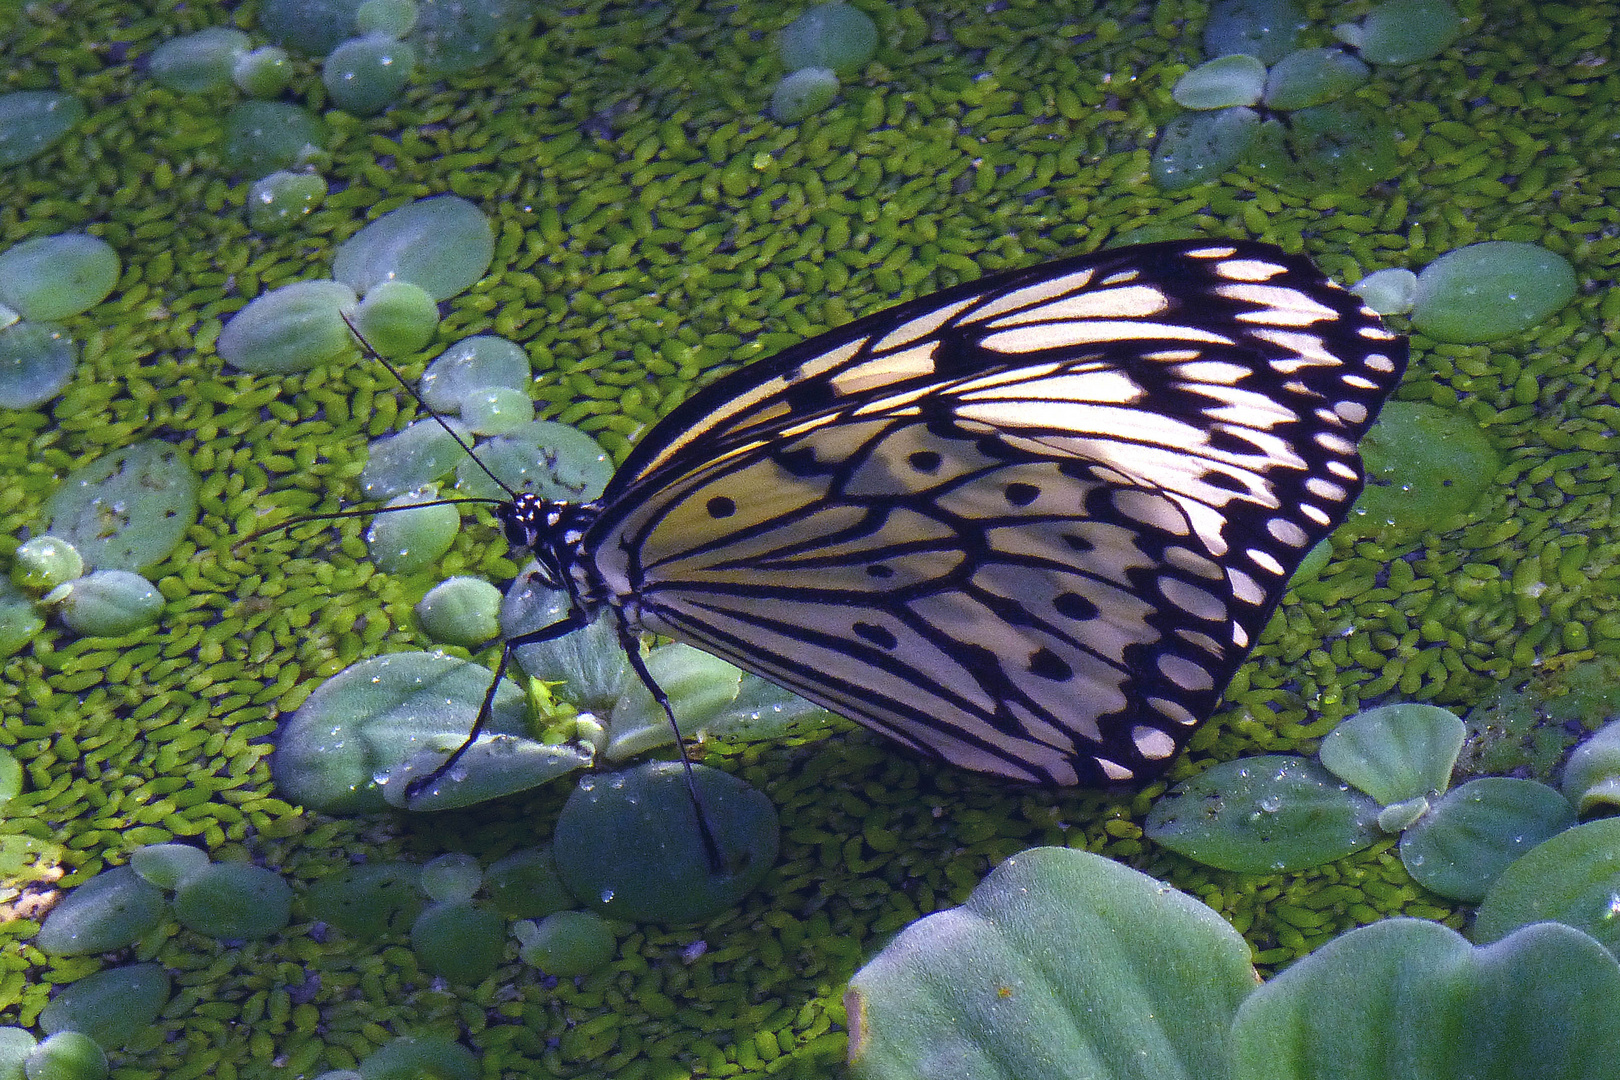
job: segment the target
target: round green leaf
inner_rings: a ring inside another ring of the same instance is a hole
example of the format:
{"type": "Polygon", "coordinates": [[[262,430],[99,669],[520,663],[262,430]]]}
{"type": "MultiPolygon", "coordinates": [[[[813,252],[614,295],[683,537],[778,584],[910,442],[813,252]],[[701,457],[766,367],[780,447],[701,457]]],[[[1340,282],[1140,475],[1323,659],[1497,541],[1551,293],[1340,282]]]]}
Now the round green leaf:
{"type": "Polygon", "coordinates": [[[137,571],[163,561],[178,545],[186,529],[197,521],[199,480],[178,448],[164,441],[148,440],[108,454],[70,473],[44,506],[50,518],[49,532],[70,542],[90,568],[137,571]]]}
{"type": "Polygon", "coordinates": [[[142,963],[108,969],[89,975],[66,986],[39,1015],[40,1027],[49,1034],[70,1031],[85,1034],[105,1050],[118,1049],[154,1022],[170,997],[170,979],[163,967],[155,963],[142,963]]]}
{"type": "Polygon", "coordinates": [[[75,888],[49,912],[34,942],[42,952],[58,956],[73,956],[112,951],[130,945],[158,924],[164,912],[163,891],[141,878],[129,865],[106,870],[90,878],[75,888]]]}
{"type": "Polygon", "coordinates": [[[1354,537],[1375,537],[1391,543],[1427,531],[1444,532],[1461,523],[1500,470],[1500,458],[1479,426],[1468,416],[1423,403],[1389,401],[1360,444],[1368,485],[1353,507],[1343,530],[1354,537]]]}
{"type": "Polygon", "coordinates": [[[584,777],[558,817],[553,847],[558,872],[574,896],[607,917],[639,922],[686,923],[701,921],[732,905],[757,886],[776,859],[779,841],[776,811],[767,798],[744,781],[713,768],[692,766],[692,776],[724,864],[718,873],[709,866],[683,768],[676,762],[651,762],[624,772],[584,777]]]}
{"type": "Polygon", "coordinates": [[[177,884],[174,905],[175,914],[182,924],[198,933],[221,939],[260,939],[269,937],[285,928],[290,920],[292,893],[284,879],[272,870],[243,863],[209,863],[183,878],[177,884]]]}

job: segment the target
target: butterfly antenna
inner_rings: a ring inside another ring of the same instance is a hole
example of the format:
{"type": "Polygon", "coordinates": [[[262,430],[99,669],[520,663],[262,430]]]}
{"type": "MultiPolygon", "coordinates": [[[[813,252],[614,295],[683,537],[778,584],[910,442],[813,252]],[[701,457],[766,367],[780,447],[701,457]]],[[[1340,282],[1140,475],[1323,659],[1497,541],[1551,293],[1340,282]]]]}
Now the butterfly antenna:
{"type": "Polygon", "coordinates": [[[492,505],[505,505],[507,500],[469,497],[424,502],[398,506],[374,508],[363,508],[312,514],[300,515],[255,531],[232,545],[232,554],[239,554],[241,549],[263,537],[307,523],[354,517],[363,517],[443,505],[475,504],[492,505]]]}
{"type": "Polygon", "coordinates": [[[725,866],[704,805],[696,785],[694,774],[675,715],[667,695],[652,676],[640,654],[640,643],[620,619],[617,627],[619,640],[634,670],[668,718],[676,736],[675,742],[684,771],[691,801],[695,810],[698,829],[708,862],[711,874],[718,876],[724,873],[725,866]]]}
{"type": "Polygon", "coordinates": [[[446,431],[485,475],[507,494],[511,500],[516,500],[520,494],[490,470],[477,456],[470,445],[455,431],[439,413],[426,403],[418,391],[407,382],[399,371],[370,344],[358,329],[348,313],[340,312],[340,316],[358,341],[369,358],[376,361],[387,370],[425,412],[446,431]]]}

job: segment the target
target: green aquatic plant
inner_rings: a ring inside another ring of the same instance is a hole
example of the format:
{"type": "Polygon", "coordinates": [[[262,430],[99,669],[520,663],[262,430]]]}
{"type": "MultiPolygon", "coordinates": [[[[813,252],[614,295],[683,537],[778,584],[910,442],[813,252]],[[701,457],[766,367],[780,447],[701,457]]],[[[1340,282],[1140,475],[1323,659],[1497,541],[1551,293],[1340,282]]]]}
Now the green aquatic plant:
{"type": "Polygon", "coordinates": [[[235,176],[251,180],[261,178],[279,170],[296,171],[323,158],[329,135],[326,123],[305,109],[287,102],[250,100],[233,106],[225,116],[225,140],[221,155],[226,168],[235,176]]]}
{"type": "Polygon", "coordinates": [[[247,202],[249,224],[258,232],[269,233],[289,228],[318,208],[327,196],[328,184],[323,178],[312,173],[299,173],[276,171],[253,182],[250,186],[247,202]]]}
{"type": "Polygon", "coordinates": [[[158,84],[177,91],[193,93],[213,93],[231,86],[237,62],[251,51],[251,40],[247,34],[233,27],[217,26],[171,38],[152,50],[147,56],[147,72],[158,84]]]}
{"type": "Polygon", "coordinates": [[[77,550],[86,566],[100,570],[140,571],[160,563],[179,547],[186,532],[197,520],[200,481],[181,449],[161,440],[147,439],[98,458],[71,471],[43,505],[49,522],[46,532],[65,540],[77,550]]]}
{"type": "Polygon", "coordinates": [[[0,252],[0,302],[13,309],[25,319],[41,322],[59,321],[83,313],[106,299],[117,285],[122,263],[113,247],[100,237],[79,233],[63,233],[24,241],[0,252]]]}
{"type": "Polygon", "coordinates": [[[473,648],[494,639],[500,632],[499,613],[502,599],[500,591],[492,584],[481,579],[464,576],[454,576],[439,583],[429,590],[414,608],[419,624],[430,639],[441,643],[473,648]]]}
{"type": "Polygon", "coordinates": [[[485,905],[468,900],[430,901],[420,912],[411,927],[410,942],[412,951],[424,971],[455,983],[476,985],[494,974],[502,959],[507,938],[506,922],[500,913],[485,905]]]}
{"type": "Polygon", "coordinates": [[[389,34],[377,33],[348,39],[340,43],[326,56],[322,66],[322,81],[335,105],[358,116],[370,116],[384,111],[399,98],[417,65],[416,49],[409,43],[389,34]]]}
{"type": "Polygon", "coordinates": [[[767,798],[743,780],[716,769],[695,765],[690,773],[723,863],[718,873],[710,868],[684,771],[677,762],[650,762],[625,771],[583,777],[558,817],[553,849],[559,876],[570,891],[603,916],[631,921],[680,924],[702,921],[733,905],[754,889],[775,863],[779,845],[777,813],[767,798]]]}
{"type": "Polygon", "coordinates": [[[806,69],[829,69],[837,73],[851,74],[865,66],[875,54],[879,39],[877,28],[871,17],[859,8],[843,2],[831,2],[813,5],[780,32],[778,50],[782,65],[791,72],[806,69]]]}
{"type": "Polygon", "coordinates": [[[1266,84],[1266,68],[1256,57],[1240,53],[1216,57],[1182,75],[1172,89],[1172,99],[1183,108],[1195,110],[1213,110],[1256,105],[1260,100],[1266,84]]]}
{"type": "Polygon", "coordinates": [[[16,321],[0,328],[0,408],[21,410],[40,406],[58,396],[71,381],[78,363],[79,345],[65,329],[53,325],[16,321]]]}
{"type": "Polygon", "coordinates": [[[1343,528],[1348,535],[1379,538],[1391,543],[1427,532],[1442,532],[1462,526],[1495,480],[1502,463],[1488,436],[1470,416],[1427,403],[1396,401],[1387,406],[1360,445],[1368,482],[1343,528]]]}
{"type": "Polygon", "coordinates": [[[41,603],[55,610],[63,624],[76,633],[87,636],[118,637],[157,623],[163,611],[164,601],[156,586],[149,580],[130,570],[96,570],[58,586],[41,599],[41,603]]]}
{"type": "Polygon", "coordinates": [[[1468,343],[1495,341],[1529,329],[1564,308],[1575,296],[1577,285],[1574,269],[1566,258],[1537,244],[1503,241],[1489,241],[1452,250],[1431,263],[1418,274],[1411,314],[1413,324],[1419,331],[1441,341],[1468,343]]]}
{"type": "Polygon", "coordinates": [[[37,594],[48,592],[65,583],[81,576],[85,570],[84,558],[68,540],[46,533],[21,542],[13,553],[11,580],[17,586],[37,594]]]}
{"type": "Polygon", "coordinates": [[[1620,964],[1592,938],[1570,926],[1539,922],[1478,948],[1447,927],[1417,919],[1389,919],[1345,933],[1263,984],[1249,962],[1248,944],[1213,911],[1175,889],[1088,852],[1040,847],[1011,857],[981,882],[964,905],[913,922],[849,981],[850,1071],[861,1080],[903,1080],[936,1075],[947,1062],[951,1075],[1028,1080],[1038,1077],[1200,1077],[1216,1069],[1232,1080],[1336,1078],[1406,1080],[1414,1075],[1459,1080],[1469,1077],[1532,1075],[1572,1080],[1601,1075],[1605,1049],[1620,1037],[1620,1022],[1608,1004],[1620,989],[1620,964]]]}
{"type": "Polygon", "coordinates": [[[1380,4],[1359,23],[1340,25],[1334,29],[1340,39],[1353,46],[1370,63],[1385,65],[1406,65],[1432,59],[1456,42],[1462,35],[1462,21],[1448,0],[1387,0],[1380,4]]]}
{"type": "Polygon", "coordinates": [[[460,529],[461,517],[455,505],[440,500],[438,486],[430,483],[414,491],[405,493],[388,500],[374,519],[366,534],[368,554],[379,569],[389,574],[410,574],[426,569],[439,561],[451,548],[460,529]]]}
{"type": "Polygon", "coordinates": [[[87,111],[78,97],[54,91],[40,90],[22,90],[0,95],[0,168],[22,163],[45,154],[64,139],[72,129],[86,119],[87,111]]]}
{"type": "Polygon", "coordinates": [[[171,996],[171,979],[161,964],[146,962],[107,968],[66,985],[40,1014],[38,1020],[41,1029],[53,1038],[65,1033],[76,1033],[89,1038],[104,1051],[117,1050],[128,1044],[154,1023],[171,996]]]}
{"type": "Polygon", "coordinates": [[[417,200],[379,216],[341,244],[333,257],[332,277],[364,296],[385,282],[400,281],[417,285],[435,301],[443,301],[468,289],[488,271],[494,255],[494,236],[488,216],[472,202],[451,194],[417,200]]]}
{"type": "Polygon", "coordinates": [[[593,911],[561,911],[544,917],[537,922],[520,921],[513,927],[520,944],[520,959],[552,976],[565,978],[589,974],[609,963],[617,948],[617,942],[607,921],[593,911]]]}

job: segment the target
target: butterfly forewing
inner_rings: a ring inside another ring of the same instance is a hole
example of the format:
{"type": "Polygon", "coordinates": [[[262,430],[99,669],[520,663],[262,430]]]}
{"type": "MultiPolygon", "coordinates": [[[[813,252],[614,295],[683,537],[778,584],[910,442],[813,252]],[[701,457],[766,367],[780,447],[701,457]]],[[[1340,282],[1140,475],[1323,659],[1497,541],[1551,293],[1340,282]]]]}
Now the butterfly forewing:
{"type": "Polygon", "coordinates": [[[1056,784],[1140,781],[1161,770],[1214,707],[1306,552],[1341,520],[1362,485],[1356,443],[1405,368],[1406,343],[1301,258],[1258,244],[1201,240],[1117,249],[971,283],[859,321],[711,384],[647,434],[613,480],[577,554],[594,586],[635,625],[698,645],[919,750],[979,771],[1056,784]]]}

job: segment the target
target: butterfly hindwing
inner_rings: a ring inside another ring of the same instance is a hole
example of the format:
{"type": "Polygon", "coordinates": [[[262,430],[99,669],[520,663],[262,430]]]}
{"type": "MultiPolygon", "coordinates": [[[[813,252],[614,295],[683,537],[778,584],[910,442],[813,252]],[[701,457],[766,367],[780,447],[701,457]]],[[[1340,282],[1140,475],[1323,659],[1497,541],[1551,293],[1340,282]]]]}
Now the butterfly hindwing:
{"type": "Polygon", "coordinates": [[[1138,781],[1161,771],[1203,719],[1261,631],[1297,563],[1346,513],[1362,484],[1355,444],[1405,367],[1405,343],[1302,259],[1260,244],[1201,240],[1119,249],[970,283],[862,320],[713,383],[647,434],[613,480],[579,549],[599,587],[633,624],[695,644],[922,751],[977,770],[1054,784],[1138,781]]]}

